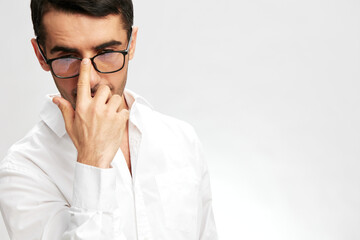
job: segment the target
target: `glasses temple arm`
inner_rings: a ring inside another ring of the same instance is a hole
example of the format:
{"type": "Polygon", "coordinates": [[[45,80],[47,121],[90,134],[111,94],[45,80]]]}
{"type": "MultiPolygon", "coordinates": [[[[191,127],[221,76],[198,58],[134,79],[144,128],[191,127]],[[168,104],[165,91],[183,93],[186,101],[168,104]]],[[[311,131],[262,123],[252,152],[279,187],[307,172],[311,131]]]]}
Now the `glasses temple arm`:
{"type": "Polygon", "coordinates": [[[131,29],[131,33],[130,37],[126,51],[127,52],[128,52],[132,41],[132,31],[131,29]]]}
{"type": "Polygon", "coordinates": [[[38,47],[41,55],[46,63],[48,64],[48,59],[46,58],[44,53],[41,48],[39,43],[38,38],[36,38],[37,44],[38,47]]]}

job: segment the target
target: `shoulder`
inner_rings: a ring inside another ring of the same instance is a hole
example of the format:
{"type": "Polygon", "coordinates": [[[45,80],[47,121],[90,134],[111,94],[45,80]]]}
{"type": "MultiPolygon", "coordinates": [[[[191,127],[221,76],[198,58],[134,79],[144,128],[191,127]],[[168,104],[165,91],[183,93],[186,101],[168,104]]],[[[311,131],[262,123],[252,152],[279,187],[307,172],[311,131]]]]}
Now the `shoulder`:
{"type": "Polygon", "coordinates": [[[198,139],[197,135],[193,126],[189,123],[183,120],[164,114],[152,109],[148,108],[143,119],[144,130],[149,133],[152,133],[152,136],[157,135],[158,137],[162,137],[165,141],[185,141],[189,143],[192,143],[198,139]]]}
{"type": "Polygon", "coordinates": [[[41,119],[25,136],[10,147],[4,159],[1,160],[0,167],[0,172],[6,173],[15,172],[39,177],[52,178],[63,172],[62,166],[66,170],[70,169],[75,151],[71,141],[67,134],[60,136],[55,132],[41,119]]]}
{"type": "Polygon", "coordinates": [[[67,152],[72,149],[71,142],[66,132],[64,122],[61,113],[56,105],[52,103],[52,95],[46,95],[44,101],[42,108],[40,112],[40,121],[20,140],[11,146],[6,156],[2,161],[4,163],[0,166],[11,166],[15,165],[18,167],[22,167],[26,169],[37,170],[41,171],[41,167],[53,164],[60,164],[64,163],[58,159],[64,156],[68,157],[67,152]]]}
{"type": "Polygon", "coordinates": [[[176,134],[180,134],[187,137],[187,138],[192,139],[196,137],[196,134],[194,129],[192,125],[189,123],[183,120],[178,119],[174,117],[170,116],[154,111],[154,115],[159,123],[162,127],[166,128],[166,130],[173,132],[176,134]]]}
{"type": "Polygon", "coordinates": [[[24,137],[12,145],[8,151],[5,157],[1,162],[0,167],[0,171],[12,170],[27,171],[35,167],[35,159],[41,155],[44,156],[51,145],[50,143],[54,141],[57,136],[54,132],[50,130],[46,124],[42,121],[39,121],[24,137]],[[38,153],[41,152],[41,154],[38,153]]]}
{"type": "Polygon", "coordinates": [[[146,134],[150,134],[152,138],[162,137],[169,140],[176,139],[181,139],[189,141],[194,141],[197,137],[194,128],[190,124],[186,122],[159,112],[160,111],[155,110],[149,102],[141,96],[127,89],[125,93],[126,100],[131,103],[130,120],[135,125],[140,129],[142,133],[146,134]]]}

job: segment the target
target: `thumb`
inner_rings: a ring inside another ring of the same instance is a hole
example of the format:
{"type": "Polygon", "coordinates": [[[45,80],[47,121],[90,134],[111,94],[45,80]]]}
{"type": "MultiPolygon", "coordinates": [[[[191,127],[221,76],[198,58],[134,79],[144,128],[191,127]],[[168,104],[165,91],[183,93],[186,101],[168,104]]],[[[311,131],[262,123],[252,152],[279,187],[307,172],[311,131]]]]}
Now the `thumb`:
{"type": "Polygon", "coordinates": [[[70,102],[61,97],[54,97],[52,101],[58,106],[63,116],[65,123],[65,125],[68,132],[72,127],[73,122],[75,113],[70,102]]]}

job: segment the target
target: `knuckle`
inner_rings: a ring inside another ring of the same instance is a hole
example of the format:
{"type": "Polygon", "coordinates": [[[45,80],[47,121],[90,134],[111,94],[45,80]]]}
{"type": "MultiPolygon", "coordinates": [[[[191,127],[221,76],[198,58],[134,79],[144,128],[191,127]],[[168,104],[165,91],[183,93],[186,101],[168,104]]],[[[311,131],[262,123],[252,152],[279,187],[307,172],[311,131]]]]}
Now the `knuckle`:
{"type": "Polygon", "coordinates": [[[101,93],[106,93],[110,92],[110,90],[109,86],[105,85],[100,85],[98,89],[98,91],[103,92],[101,93]]]}
{"type": "Polygon", "coordinates": [[[98,103],[94,105],[93,112],[98,116],[102,116],[104,113],[102,106],[98,103]]]}
{"type": "Polygon", "coordinates": [[[114,113],[110,108],[106,108],[104,111],[104,115],[108,118],[114,114],[114,113]]]}
{"type": "Polygon", "coordinates": [[[127,120],[129,117],[129,111],[125,109],[124,109],[120,111],[119,114],[120,118],[123,120],[127,120]]]}
{"type": "Polygon", "coordinates": [[[111,100],[112,98],[112,102],[113,100],[117,105],[121,103],[121,99],[122,100],[120,95],[116,94],[114,94],[113,96],[112,94],[111,100]]]}
{"type": "Polygon", "coordinates": [[[112,95],[112,99],[113,98],[116,100],[121,100],[121,96],[117,94],[112,95]]]}

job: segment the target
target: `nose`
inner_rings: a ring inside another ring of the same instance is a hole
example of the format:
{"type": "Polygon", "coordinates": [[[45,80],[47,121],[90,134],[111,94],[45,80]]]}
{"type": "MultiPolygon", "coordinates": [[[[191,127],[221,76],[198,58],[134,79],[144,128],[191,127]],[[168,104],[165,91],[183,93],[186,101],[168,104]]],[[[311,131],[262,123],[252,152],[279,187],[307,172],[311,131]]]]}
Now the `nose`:
{"type": "Polygon", "coordinates": [[[90,81],[90,86],[92,90],[96,85],[98,85],[99,84],[101,80],[100,73],[96,71],[96,70],[92,64],[91,64],[90,81]]]}

